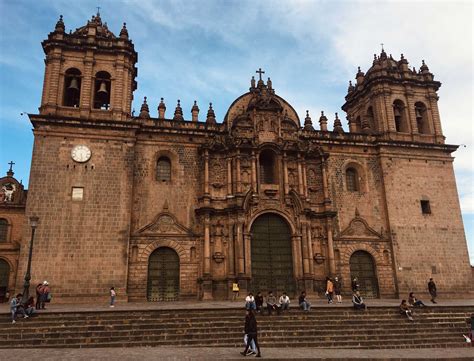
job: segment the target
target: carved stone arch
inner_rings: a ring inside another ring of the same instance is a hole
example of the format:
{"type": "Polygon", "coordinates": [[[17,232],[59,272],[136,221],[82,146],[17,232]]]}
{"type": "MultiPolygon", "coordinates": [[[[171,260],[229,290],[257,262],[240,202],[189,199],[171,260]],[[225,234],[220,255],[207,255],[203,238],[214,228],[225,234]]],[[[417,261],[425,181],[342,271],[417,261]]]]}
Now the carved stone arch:
{"type": "Polygon", "coordinates": [[[2,256],[0,256],[0,260],[2,260],[6,262],[9,265],[10,269],[10,273],[16,273],[16,270],[15,263],[11,261],[8,257],[2,256]]]}
{"type": "Polygon", "coordinates": [[[304,209],[303,204],[299,195],[295,190],[291,189],[289,192],[289,195],[291,200],[294,207],[295,214],[297,215],[301,214],[301,213],[303,210],[304,209]]]}
{"type": "Polygon", "coordinates": [[[364,251],[370,254],[374,260],[376,271],[378,266],[384,263],[383,255],[374,248],[367,244],[361,243],[362,244],[352,245],[346,248],[345,248],[344,252],[341,252],[341,260],[342,264],[349,264],[351,256],[357,251],[364,251]]]}
{"type": "Polygon", "coordinates": [[[189,258],[185,248],[176,241],[170,240],[155,240],[142,250],[139,252],[138,259],[139,262],[147,262],[150,256],[157,248],[166,247],[173,249],[178,255],[181,263],[184,260],[189,261],[189,258]]]}
{"type": "Polygon", "coordinates": [[[292,235],[296,234],[296,227],[294,223],[291,219],[291,216],[287,213],[278,209],[271,208],[267,208],[258,212],[252,216],[246,226],[246,230],[248,234],[249,232],[250,234],[252,225],[256,219],[260,216],[264,214],[269,213],[275,214],[284,218],[291,230],[292,235]]]}

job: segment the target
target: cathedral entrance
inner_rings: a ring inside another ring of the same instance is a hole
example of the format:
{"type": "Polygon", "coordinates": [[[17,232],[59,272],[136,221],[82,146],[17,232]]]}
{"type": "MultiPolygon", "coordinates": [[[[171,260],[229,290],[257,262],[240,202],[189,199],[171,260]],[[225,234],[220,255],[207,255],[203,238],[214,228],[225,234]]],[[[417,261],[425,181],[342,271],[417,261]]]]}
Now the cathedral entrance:
{"type": "Polygon", "coordinates": [[[149,257],[147,290],[147,301],[173,301],[178,299],[179,295],[179,281],[180,269],[179,256],[173,249],[166,247],[162,247],[155,250],[149,257]]]}
{"type": "Polygon", "coordinates": [[[280,294],[285,291],[293,295],[296,291],[296,284],[293,273],[293,261],[291,239],[291,231],[286,221],[280,216],[268,213],[257,218],[254,222],[251,229],[251,264],[252,278],[250,282],[250,290],[255,293],[261,291],[265,293],[271,290],[275,293],[280,294]]]}
{"type": "Polygon", "coordinates": [[[9,264],[5,261],[1,259],[0,260],[0,303],[2,302],[6,302],[6,294],[8,290],[9,277],[10,273],[10,269],[9,264]]]}
{"type": "Polygon", "coordinates": [[[375,270],[375,266],[373,258],[368,252],[362,251],[357,251],[352,254],[350,260],[350,264],[351,280],[357,277],[360,287],[359,287],[361,295],[368,297],[376,298],[379,296],[378,291],[378,283],[375,270]]]}

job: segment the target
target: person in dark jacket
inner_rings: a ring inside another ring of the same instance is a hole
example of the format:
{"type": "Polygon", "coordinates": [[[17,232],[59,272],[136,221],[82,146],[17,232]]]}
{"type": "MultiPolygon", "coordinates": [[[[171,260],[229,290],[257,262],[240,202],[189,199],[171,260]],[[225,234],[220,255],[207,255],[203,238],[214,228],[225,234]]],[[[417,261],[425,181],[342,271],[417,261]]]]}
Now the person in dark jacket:
{"type": "Polygon", "coordinates": [[[434,283],[433,278],[430,278],[430,279],[428,283],[428,290],[431,296],[431,302],[435,304],[437,303],[435,300],[435,299],[437,296],[437,290],[435,282],[434,283]]]}
{"type": "Polygon", "coordinates": [[[341,288],[342,288],[341,281],[337,278],[339,277],[335,277],[334,282],[334,292],[336,296],[337,302],[338,303],[342,303],[341,288]]]}
{"type": "Polygon", "coordinates": [[[250,347],[252,340],[254,340],[256,348],[257,348],[257,355],[254,357],[261,357],[261,354],[259,346],[257,339],[257,323],[253,310],[250,309],[246,311],[245,325],[244,330],[244,331],[247,336],[247,343],[244,351],[239,353],[244,356],[247,356],[247,353],[250,347]]]}
{"type": "Polygon", "coordinates": [[[263,307],[264,300],[263,296],[261,292],[258,292],[256,298],[255,296],[256,310],[259,314],[262,310],[262,306],[263,307]]]}

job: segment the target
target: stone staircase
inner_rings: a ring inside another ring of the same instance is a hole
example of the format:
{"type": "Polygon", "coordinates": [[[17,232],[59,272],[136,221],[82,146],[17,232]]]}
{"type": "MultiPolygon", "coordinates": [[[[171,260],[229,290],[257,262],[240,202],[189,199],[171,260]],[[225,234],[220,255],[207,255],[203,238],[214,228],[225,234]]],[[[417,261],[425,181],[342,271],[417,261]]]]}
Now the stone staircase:
{"type": "MultiPolygon", "coordinates": [[[[245,314],[244,309],[179,309],[181,310],[110,311],[92,312],[44,313],[29,319],[19,319],[15,325],[11,324],[6,314],[0,315],[0,348],[79,347],[181,346],[228,347],[243,346],[243,325],[245,314]]],[[[469,326],[467,322],[474,311],[474,306],[432,307],[415,310],[415,321],[411,322],[399,315],[397,307],[371,307],[368,312],[357,312],[348,307],[333,307],[315,308],[306,313],[296,309],[282,315],[257,315],[259,330],[259,341],[262,347],[301,347],[378,349],[385,348],[413,348],[458,347],[467,346],[462,335],[469,333],[469,326]]]]}

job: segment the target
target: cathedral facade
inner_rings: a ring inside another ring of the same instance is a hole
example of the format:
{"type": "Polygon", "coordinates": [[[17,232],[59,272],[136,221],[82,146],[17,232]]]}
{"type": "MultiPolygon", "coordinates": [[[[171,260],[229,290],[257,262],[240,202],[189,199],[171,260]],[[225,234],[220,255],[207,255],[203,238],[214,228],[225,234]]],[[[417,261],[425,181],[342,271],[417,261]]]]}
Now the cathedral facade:
{"type": "MultiPolygon", "coordinates": [[[[216,119],[211,103],[204,117],[196,103],[191,107],[191,119],[186,119],[179,100],[171,113],[162,99],[152,111],[145,97],[139,115],[131,115],[137,55],[125,25],[116,37],[97,14],[84,26],[67,33],[62,17],[42,45],[46,56],[43,92],[39,114],[30,114],[35,136],[25,217],[38,216],[32,264],[33,281],[49,280],[57,300],[89,300],[106,295],[112,285],[120,296],[129,300],[229,299],[233,281],[238,280],[242,292],[257,291],[322,293],[327,275],[341,277],[344,293],[349,293],[351,279],[357,277],[362,291],[368,297],[396,297],[411,291],[425,291],[428,279],[433,276],[441,293],[471,291],[472,279],[451,155],[458,147],[445,143],[437,103],[439,85],[424,62],[419,70],[409,68],[406,59],[395,60],[382,51],[365,74],[359,68],[354,85],[350,84],[343,107],[350,131],[345,131],[338,114],[329,119],[322,113],[316,130],[308,112],[302,120],[289,102],[278,95],[269,78],[264,80],[260,69],[250,82],[250,88],[231,104],[224,119],[216,119]]],[[[22,243],[16,275],[16,288],[20,290],[28,259],[28,241],[22,243]]],[[[29,240],[30,228],[25,223],[23,240],[29,240]]]]}

